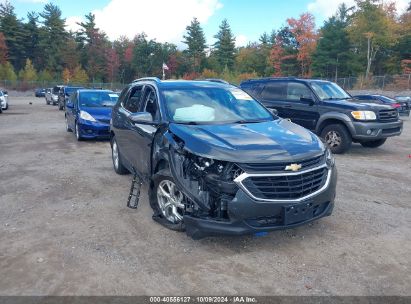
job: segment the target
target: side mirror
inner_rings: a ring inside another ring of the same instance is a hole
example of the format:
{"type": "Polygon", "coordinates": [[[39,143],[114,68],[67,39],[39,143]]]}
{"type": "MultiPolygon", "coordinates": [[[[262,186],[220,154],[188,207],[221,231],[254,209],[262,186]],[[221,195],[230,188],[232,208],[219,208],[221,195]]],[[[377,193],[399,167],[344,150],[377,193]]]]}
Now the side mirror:
{"type": "Polygon", "coordinates": [[[66,104],[66,108],[70,108],[70,109],[74,108],[74,103],[69,102],[66,104]]]}
{"type": "Polygon", "coordinates": [[[315,100],[311,97],[300,97],[300,101],[308,103],[311,107],[312,106],[315,104],[315,100]]]}
{"type": "Polygon", "coordinates": [[[137,123],[148,123],[153,122],[153,118],[151,114],[147,112],[137,112],[139,113],[134,113],[129,116],[130,120],[137,123]]]}
{"type": "Polygon", "coordinates": [[[278,116],[278,110],[274,108],[270,108],[269,110],[273,115],[278,116]]]}

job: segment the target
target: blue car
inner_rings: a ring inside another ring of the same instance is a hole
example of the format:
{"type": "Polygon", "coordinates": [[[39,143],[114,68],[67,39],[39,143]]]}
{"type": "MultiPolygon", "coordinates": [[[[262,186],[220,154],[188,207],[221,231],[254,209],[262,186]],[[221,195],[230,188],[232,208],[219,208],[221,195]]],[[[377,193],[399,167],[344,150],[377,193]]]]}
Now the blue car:
{"type": "Polygon", "coordinates": [[[118,99],[118,94],[108,90],[84,90],[79,90],[74,94],[72,94],[67,102],[65,116],[66,130],[75,134],[77,140],[103,138],[109,138],[110,134],[110,123],[112,108],[116,103],[118,99]]]}

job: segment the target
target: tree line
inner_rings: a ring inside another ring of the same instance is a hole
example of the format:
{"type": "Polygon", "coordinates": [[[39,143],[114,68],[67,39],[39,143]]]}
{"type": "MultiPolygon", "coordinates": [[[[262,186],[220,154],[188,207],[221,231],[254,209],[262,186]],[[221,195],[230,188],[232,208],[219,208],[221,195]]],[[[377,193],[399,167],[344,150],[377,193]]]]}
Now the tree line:
{"type": "Polygon", "coordinates": [[[215,43],[211,45],[207,44],[203,28],[195,17],[187,27],[182,41],[187,47],[180,51],[174,43],[159,43],[154,39],[149,39],[145,33],[139,33],[132,40],[124,36],[111,42],[105,33],[97,27],[94,14],[86,14],[84,22],[78,23],[80,29],[74,32],[66,30],[66,22],[59,7],[52,3],[45,4],[42,12],[29,12],[26,19],[19,19],[12,4],[8,0],[0,5],[0,80],[44,81],[49,82],[58,80],[66,83],[115,82],[127,83],[136,78],[147,76],[161,76],[163,62],[168,66],[167,78],[182,78],[187,79],[220,77],[232,82],[236,82],[253,77],[278,76],[291,76],[333,78],[351,76],[365,76],[404,73],[411,73],[411,3],[407,12],[398,14],[394,3],[382,3],[377,0],[356,0],[356,5],[349,8],[343,3],[334,15],[323,23],[321,28],[317,29],[313,15],[305,12],[297,18],[289,18],[282,27],[262,34],[258,41],[252,42],[243,47],[236,47],[235,37],[227,20],[222,21],[215,36],[215,43]]]}

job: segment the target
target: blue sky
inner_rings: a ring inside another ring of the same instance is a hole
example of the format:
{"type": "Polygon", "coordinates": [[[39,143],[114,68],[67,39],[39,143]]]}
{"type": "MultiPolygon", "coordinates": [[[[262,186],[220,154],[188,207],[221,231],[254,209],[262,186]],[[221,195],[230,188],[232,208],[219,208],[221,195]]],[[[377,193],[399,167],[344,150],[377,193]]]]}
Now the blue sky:
{"type": "MultiPolygon", "coordinates": [[[[227,18],[237,39],[238,44],[242,45],[249,41],[256,41],[264,31],[271,32],[272,29],[277,29],[286,23],[286,19],[290,17],[298,17],[301,13],[309,11],[316,17],[317,26],[320,27],[324,20],[334,13],[340,2],[352,4],[354,0],[219,0],[81,0],[56,0],[52,2],[58,5],[71,28],[75,29],[75,23],[81,20],[82,16],[92,11],[96,11],[97,23],[112,39],[116,38],[120,35],[133,36],[139,32],[145,31],[150,38],[156,38],[160,41],[181,42],[185,27],[194,16],[199,18],[205,31],[208,43],[213,43],[213,35],[218,31],[218,27],[223,19],[227,18]]],[[[41,11],[46,0],[11,0],[19,17],[23,17],[30,11],[41,11]]],[[[400,8],[407,5],[408,0],[395,0],[400,8]]]]}

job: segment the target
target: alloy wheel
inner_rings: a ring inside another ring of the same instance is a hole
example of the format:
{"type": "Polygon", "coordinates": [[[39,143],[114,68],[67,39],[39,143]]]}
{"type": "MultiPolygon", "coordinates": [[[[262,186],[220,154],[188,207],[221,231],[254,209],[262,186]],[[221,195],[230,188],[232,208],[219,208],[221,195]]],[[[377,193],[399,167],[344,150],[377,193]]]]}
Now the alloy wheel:
{"type": "Polygon", "coordinates": [[[173,223],[180,223],[183,219],[183,215],[184,207],[183,200],[184,196],[182,192],[178,190],[176,185],[172,181],[168,180],[162,180],[159,184],[157,188],[157,198],[160,209],[164,217],[169,221],[173,223]]]}
{"type": "Polygon", "coordinates": [[[325,139],[325,140],[328,146],[331,148],[337,147],[341,145],[342,139],[341,135],[336,131],[330,131],[326,134],[325,139]]]}

